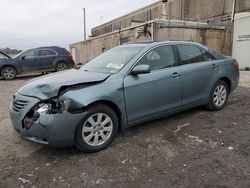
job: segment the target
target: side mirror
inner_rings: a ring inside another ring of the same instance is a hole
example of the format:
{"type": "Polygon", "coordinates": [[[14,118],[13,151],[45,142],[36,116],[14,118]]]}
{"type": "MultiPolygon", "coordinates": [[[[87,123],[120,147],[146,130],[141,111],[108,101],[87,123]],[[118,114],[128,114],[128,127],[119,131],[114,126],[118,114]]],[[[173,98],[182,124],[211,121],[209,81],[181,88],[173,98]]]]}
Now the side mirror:
{"type": "Polygon", "coordinates": [[[131,73],[132,75],[147,74],[151,72],[151,69],[149,65],[143,64],[142,65],[138,65],[135,67],[134,68],[131,73]]]}
{"type": "Polygon", "coordinates": [[[24,60],[27,58],[25,56],[21,56],[21,59],[24,60]]]}

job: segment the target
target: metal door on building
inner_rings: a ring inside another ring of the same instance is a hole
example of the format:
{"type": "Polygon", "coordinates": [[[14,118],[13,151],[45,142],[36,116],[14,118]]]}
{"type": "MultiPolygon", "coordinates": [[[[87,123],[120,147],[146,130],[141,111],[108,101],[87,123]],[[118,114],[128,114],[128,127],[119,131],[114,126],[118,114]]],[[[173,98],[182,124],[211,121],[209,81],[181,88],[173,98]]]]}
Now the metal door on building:
{"type": "Polygon", "coordinates": [[[249,69],[250,67],[250,12],[246,12],[244,13],[239,13],[235,15],[234,31],[233,48],[233,57],[236,58],[240,65],[240,68],[243,69],[249,69]]]}

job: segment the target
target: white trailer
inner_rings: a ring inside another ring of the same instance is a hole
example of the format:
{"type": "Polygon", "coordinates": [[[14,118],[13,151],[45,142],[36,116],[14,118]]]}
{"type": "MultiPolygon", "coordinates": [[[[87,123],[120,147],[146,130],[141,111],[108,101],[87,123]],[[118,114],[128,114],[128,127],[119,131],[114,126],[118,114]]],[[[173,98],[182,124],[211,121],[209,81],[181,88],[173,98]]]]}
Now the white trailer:
{"type": "Polygon", "coordinates": [[[250,12],[245,12],[243,13],[238,13],[235,15],[234,28],[233,47],[233,51],[232,53],[234,58],[236,58],[240,65],[241,70],[242,69],[245,69],[250,68],[250,12]]]}

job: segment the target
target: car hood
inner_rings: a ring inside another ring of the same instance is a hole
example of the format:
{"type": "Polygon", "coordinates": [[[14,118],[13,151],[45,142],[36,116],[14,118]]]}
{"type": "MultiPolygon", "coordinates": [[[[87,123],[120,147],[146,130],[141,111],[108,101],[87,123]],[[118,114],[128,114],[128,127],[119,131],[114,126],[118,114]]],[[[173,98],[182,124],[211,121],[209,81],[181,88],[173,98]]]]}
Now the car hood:
{"type": "Polygon", "coordinates": [[[28,96],[39,98],[39,99],[44,100],[57,96],[58,96],[62,88],[67,88],[72,86],[89,84],[101,82],[107,79],[110,75],[110,74],[87,72],[82,70],[78,70],[72,69],[73,70],[69,70],[52,74],[38,78],[32,80],[18,90],[19,93],[23,95],[28,96]]]}
{"type": "Polygon", "coordinates": [[[0,63],[12,63],[13,59],[14,58],[10,58],[6,59],[0,59],[0,63]]]}

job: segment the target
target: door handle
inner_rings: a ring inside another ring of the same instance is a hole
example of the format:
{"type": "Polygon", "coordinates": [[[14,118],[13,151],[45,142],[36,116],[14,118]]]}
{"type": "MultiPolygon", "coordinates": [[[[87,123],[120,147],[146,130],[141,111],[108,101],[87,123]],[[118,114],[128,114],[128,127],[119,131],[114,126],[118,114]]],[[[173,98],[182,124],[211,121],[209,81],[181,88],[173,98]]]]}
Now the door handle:
{"type": "Polygon", "coordinates": [[[174,78],[176,78],[180,77],[180,74],[176,72],[172,74],[173,79],[174,78]]]}
{"type": "Polygon", "coordinates": [[[213,64],[212,67],[213,69],[217,69],[219,66],[217,64],[213,64]]]}

